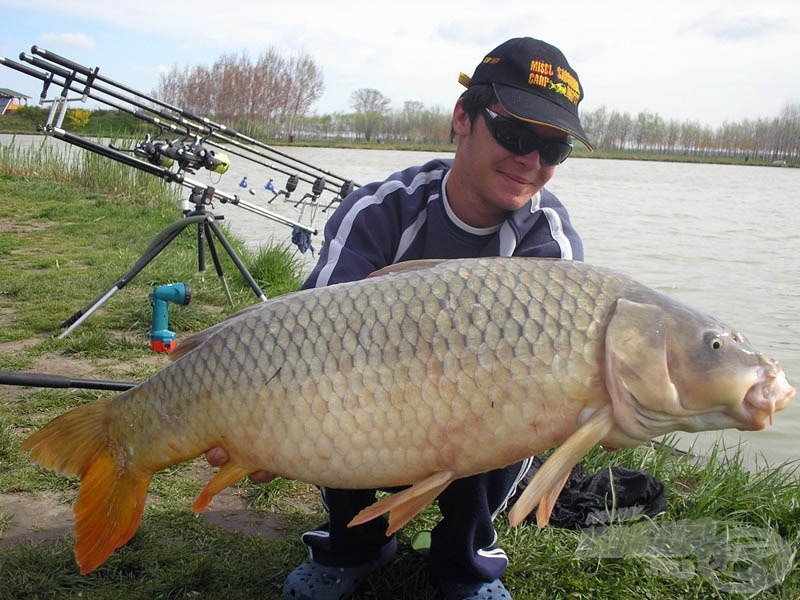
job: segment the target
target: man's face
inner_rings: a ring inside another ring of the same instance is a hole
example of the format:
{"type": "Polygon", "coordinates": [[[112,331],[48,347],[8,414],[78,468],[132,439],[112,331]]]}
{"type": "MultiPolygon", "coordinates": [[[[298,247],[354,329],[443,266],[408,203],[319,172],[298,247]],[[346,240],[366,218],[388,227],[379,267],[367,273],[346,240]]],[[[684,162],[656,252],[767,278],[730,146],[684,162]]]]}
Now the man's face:
{"type": "MultiPolygon", "coordinates": [[[[481,210],[488,219],[493,213],[495,224],[506,218],[508,213],[520,208],[552,178],[556,166],[541,166],[538,149],[521,156],[509,151],[498,143],[491,134],[483,111],[479,112],[472,124],[458,102],[454,114],[454,128],[459,139],[454,167],[458,187],[452,190],[448,186],[448,199],[455,200],[454,204],[459,204],[459,199],[452,197],[458,194],[465,198],[471,198],[472,209],[481,210]]],[[[528,127],[541,139],[565,140],[567,136],[554,128],[526,124],[522,125],[528,127]]],[[[500,115],[508,116],[501,106],[496,103],[488,108],[500,115]]],[[[458,216],[470,222],[464,215],[458,216]]]]}

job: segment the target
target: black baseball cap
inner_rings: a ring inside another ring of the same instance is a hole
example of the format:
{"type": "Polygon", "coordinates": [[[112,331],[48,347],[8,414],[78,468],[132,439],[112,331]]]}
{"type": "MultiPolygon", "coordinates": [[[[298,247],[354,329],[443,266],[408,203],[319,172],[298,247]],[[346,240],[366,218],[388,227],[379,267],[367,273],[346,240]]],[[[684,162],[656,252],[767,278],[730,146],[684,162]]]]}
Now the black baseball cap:
{"type": "Polygon", "coordinates": [[[541,40],[525,37],[509,39],[490,52],[476,68],[471,78],[462,72],[459,77],[459,82],[466,87],[479,84],[491,84],[500,103],[509,114],[517,119],[558,129],[577,139],[589,150],[593,149],[579,120],[578,105],[583,98],[583,91],[576,73],[558,48],[541,40]]]}

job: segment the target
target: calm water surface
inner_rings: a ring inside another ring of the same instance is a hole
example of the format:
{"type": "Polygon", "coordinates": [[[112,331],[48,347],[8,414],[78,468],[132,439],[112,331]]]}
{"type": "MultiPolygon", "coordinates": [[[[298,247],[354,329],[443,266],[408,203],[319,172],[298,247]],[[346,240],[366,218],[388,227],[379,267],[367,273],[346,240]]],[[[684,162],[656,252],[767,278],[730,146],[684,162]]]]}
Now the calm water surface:
{"type": "MultiPolygon", "coordinates": [[[[800,307],[800,237],[797,232],[800,221],[800,169],[581,159],[572,158],[562,165],[548,186],[566,204],[584,241],[587,262],[614,268],[717,317],[745,334],[758,349],[781,362],[792,385],[800,386],[800,328],[797,314],[800,307]]],[[[320,229],[311,241],[318,249],[327,213],[318,210],[311,220],[311,210],[293,206],[310,188],[302,183],[287,203],[282,197],[267,205],[272,195],[262,187],[271,176],[277,189],[284,187],[286,176],[238,158],[223,177],[200,171],[194,178],[231,194],[239,194],[244,201],[320,229]],[[248,191],[237,186],[243,176],[248,176],[248,191]]],[[[734,431],[681,436],[682,444],[702,451],[721,437],[731,449],[740,445],[748,461],[778,464],[800,457],[800,400],[796,400],[787,410],[777,415],[774,427],[762,432],[742,433],[734,431]]],[[[437,157],[439,153],[305,148],[277,148],[291,156],[361,184],[382,179],[394,171],[437,157]]],[[[291,228],[231,204],[216,204],[213,212],[225,215],[225,223],[252,248],[271,240],[289,242],[291,228]]],[[[324,207],[334,195],[326,191],[318,201],[324,207]]],[[[310,252],[302,255],[309,270],[315,261],[310,252]]]]}

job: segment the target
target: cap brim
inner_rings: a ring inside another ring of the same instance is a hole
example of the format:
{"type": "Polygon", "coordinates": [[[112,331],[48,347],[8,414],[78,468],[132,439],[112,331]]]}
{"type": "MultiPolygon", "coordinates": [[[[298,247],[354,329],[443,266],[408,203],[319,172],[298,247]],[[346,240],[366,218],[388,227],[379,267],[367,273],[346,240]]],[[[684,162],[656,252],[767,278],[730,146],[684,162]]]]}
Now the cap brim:
{"type": "Polygon", "coordinates": [[[555,103],[537,94],[509,86],[493,83],[495,94],[503,108],[512,116],[521,120],[558,129],[579,140],[590,152],[594,150],[588,139],[588,137],[574,114],[555,103]]]}

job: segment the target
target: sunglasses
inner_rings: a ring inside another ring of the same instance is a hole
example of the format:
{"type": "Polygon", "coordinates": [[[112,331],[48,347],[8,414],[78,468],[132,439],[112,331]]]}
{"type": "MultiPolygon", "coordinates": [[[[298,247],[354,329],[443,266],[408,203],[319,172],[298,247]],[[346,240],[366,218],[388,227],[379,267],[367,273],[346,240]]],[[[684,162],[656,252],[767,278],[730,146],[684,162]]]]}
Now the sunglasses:
{"type": "Polygon", "coordinates": [[[502,116],[489,109],[484,107],[483,114],[488,128],[494,139],[504,148],[511,152],[520,156],[529,154],[535,150],[539,150],[539,161],[542,166],[555,166],[564,162],[570,155],[573,149],[571,142],[567,141],[546,140],[539,137],[527,126],[516,120],[502,116]]]}

